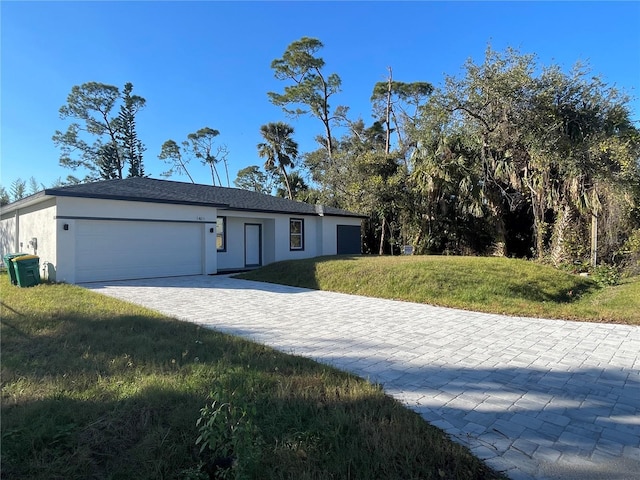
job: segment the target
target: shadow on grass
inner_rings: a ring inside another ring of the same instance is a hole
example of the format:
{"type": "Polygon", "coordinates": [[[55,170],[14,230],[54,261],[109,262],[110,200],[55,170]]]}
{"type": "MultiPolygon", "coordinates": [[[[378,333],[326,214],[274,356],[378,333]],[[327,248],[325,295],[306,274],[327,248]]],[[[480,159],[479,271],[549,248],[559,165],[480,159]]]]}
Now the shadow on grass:
{"type": "Polygon", "coordinates": [[[379,390],[350,375],[299,357],[289,356],[260,345],[181,322],[137,316],[90,317],[81,315],[60,319],[32,318],[7,305],[2,320],[2,478],[25,479],[76,478],[180,478],[181,472],[199,463],[193,449],[198,433],[195,423],[203,406],[212,400],[236,402],[255,409],[254,422],[265,446],[250,478],[431,478],[495,478],[495,474],[410,411],[403,409],[379,390]]]}
{"type": "Polygon", "coordinates": [[[510,284],[506,289],[510,297],[514,297],[529,301],[540,302],[548,302],[556,304],[568,304],[578,301],[582,296],[594,293],[601,288],[596,284],[592,282],[588,283],[586,282],[576,283],[570,290],[553,293],[549,293],[549,285],[541,285],[535,282],[518,284],[510,284]]]}
{"type": "Polygon", "coordinates": [[[352,262],[363,256],[343,255],[338,256],[325,256],[306,259],[282,261],[271,264],[261,269],[241,274],[234,277],[246,280],[256,280],[259,282],[266,282],[316,290],[320,290],[320,286],[317,276],[317,271],[318,265],[329,262],[334,262],[338,260],[341,262],[352,262]]]}
{"type": "Polygon", "coordinates": [[[53,393],[46,398],[23,401],[2,407],[2,462],[3,478],[28,479],[69,478],[172,478],[178,472],[195,464],[189,448],[195,439],[194,426],[198,410],[206,400],[206,395],[179,392],[154,386],[126,399],[106,400],[76,399],[73,391],[53,393]]]}

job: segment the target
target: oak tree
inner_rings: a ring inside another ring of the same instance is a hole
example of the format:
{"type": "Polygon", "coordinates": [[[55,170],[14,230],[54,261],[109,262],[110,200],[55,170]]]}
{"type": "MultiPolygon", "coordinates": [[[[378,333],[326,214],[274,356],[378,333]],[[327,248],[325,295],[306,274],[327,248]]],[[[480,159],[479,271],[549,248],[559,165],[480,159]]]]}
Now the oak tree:
{"type": "Polygon", "coordinates": [[[268,175],[263,172],[258,165],[251,165],[238,171],[237,177],[234,181],[234,185],[238,188],[265,194],[271,194],[272,188],[268,175]]]}

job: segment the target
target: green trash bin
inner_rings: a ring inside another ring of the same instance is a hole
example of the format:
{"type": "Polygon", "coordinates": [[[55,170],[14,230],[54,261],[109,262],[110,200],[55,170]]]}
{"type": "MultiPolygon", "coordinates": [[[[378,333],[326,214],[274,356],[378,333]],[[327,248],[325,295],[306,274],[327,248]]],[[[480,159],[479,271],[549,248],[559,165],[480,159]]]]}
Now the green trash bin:
{"type": "Polygon", "coordinates": [[[17,285],[17,280],[13,262],[11,261],[15,258],[26,255],[28,255],[24,253],[9,253],[4,255],[4,262],[8,272],[10,279],[12,285],[17,285]]]}
{"type": "Polygon", "coordinates": [[[39,265],[39,257],[34,255],[24,255],[10,260],[13,262],[17,280],[17,285],[21,287],[29,287],[37,285],[40,283],[39,265]]]}

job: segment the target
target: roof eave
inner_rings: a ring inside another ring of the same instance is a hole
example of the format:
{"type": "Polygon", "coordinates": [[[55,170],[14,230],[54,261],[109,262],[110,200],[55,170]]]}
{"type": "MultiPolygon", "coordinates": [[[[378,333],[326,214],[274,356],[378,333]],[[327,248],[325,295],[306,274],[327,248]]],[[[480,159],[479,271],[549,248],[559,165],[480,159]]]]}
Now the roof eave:
{"type": "Polygon", "coordinates": [[[339,213],[329,213],[325,212],[321,215],[314,211],[305,212],[280,209],[281,210],[271,209],[248,208],[229,206],[227,206],[222,208],[229,211],[252,212],[259,213],[278,214],[293,215],[316,216],[327,216],[351,218],[367,218],[367,216],[359,214],[339,213]]]}
{"type": "Polygon", "coordinates": [[[150,203],[157,203],[179,205],[185,205],[223,208],[228,207],[228,204],[211,202],[184,201],[172,199],[163,199],[148,197],[136,197],[124,195],[101,194],[97,193],[91,194],[71,192],[56,191],[48,193],[53,196],[80,198],[100,199],[109,200],[126,201],[150,203]]]}
{"type": "Polygon", "coordinates": [[[21,208],[27,207],[35,204],[40,203],[50,198],[54,198],[52,196],[47,194],[46,189],[29,196],[8,204],[1,207],[0,208],[3,214],[13,212],[21,208]]]}

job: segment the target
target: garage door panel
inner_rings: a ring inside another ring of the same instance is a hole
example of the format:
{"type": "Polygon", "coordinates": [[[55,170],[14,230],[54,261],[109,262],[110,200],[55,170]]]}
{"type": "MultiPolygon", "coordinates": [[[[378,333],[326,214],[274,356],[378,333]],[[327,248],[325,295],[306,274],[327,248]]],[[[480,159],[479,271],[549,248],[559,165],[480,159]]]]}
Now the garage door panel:
{"type": "Polygon", "coordinates": [[[81,282],[201,274],[202,270],[203,242],[202,225],[181,223],[154,222],[100,221],[86,220],[77,222],[76,251],[76,281],[81,282]]]}

